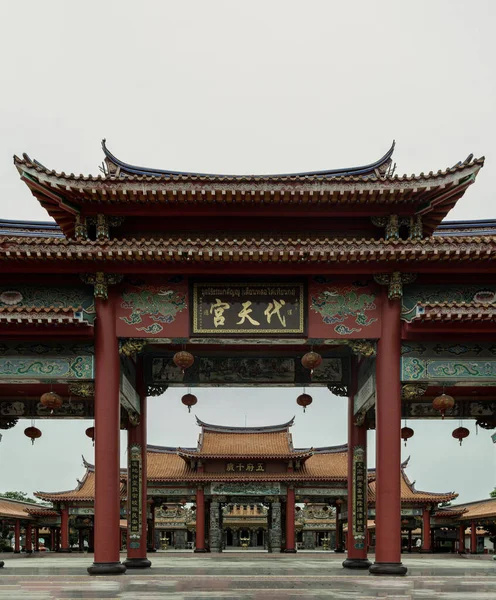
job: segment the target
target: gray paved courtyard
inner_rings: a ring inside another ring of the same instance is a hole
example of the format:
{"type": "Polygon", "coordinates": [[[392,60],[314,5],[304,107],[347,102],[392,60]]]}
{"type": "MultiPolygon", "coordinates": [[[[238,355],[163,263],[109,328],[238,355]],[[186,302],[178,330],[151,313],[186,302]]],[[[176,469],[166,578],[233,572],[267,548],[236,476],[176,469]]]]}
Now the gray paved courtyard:
{"type": "Polygon", "coordinates": [[[344,556],[330,553],[303,553],[296,555],[280,555],[231,553],[208,555],[158,553],[151,556],[153,567],[145,571],[133,570],[120,577],[90,577],[85,572],[93,557],[79,554],[68,556],[50,554],[30,557],[6,555],[0,556],[5,562],[5,567],[0,570],[0,600],[42,600],[91,598],[148,599],[192,600],[213,598],[238,600],[327,599],[358,599],[386,598],[392,600],[423,599],[479,600],[496,598],[496,561],[479,558],[466,558],[425,555],[403,555],[403,561],[410,571],[406,577],[376,577],[364,572],[352,572],[342,569],[341,564],[344,556]]]}

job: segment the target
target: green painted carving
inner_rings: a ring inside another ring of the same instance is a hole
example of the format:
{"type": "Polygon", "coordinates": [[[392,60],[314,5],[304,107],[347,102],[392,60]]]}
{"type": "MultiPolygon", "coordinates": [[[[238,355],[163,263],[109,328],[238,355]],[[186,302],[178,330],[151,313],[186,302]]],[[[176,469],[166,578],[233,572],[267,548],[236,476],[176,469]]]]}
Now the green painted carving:
{"type": "Polygon", "coordinates": [[[133,291],[125,290],[122,295],[122,299],[121,308],[132,310],[129,315],[124,317],[119,318],[129,325],[134,325],[136,330],[148,333],[156,334],[163,330],[161,323],[169,324],[175,320],[176,314],[187,308],[187,301],[184,293],[166,287],[154,286],[133,287],[133,291]],[[137,327],[142,323],[144,315],[150,318],[154,323],[147,326],[137,327]]]}
{"type": "Polygon", "coordinates": [[[0,307],[29,307],[42,308],[46,307],[63,308],[74,308],[74,310],[81,310],[83,316],[83,320],[89,323],[93,323],[95,319],[95,312],[93,296],[89,290],[83,286],[79,287],[75,286],[69,286],[49,287],[26,285],[19,285],[15,286],[0,286],[0,307]]]}
{"type": "Polygon", "coordinates": [[[494,304],[496,301],[496,285],[484,286],[442,285],[425,286],[415,285],[411,285],[404,288],[402,304],[402,320],[410,322],[416,318],[417,314],[417,305],[439,303],[481,303],[494,304]]]}
{"type": "Polygon", "coordinates": [[[34,379],[38,380],[71,379],[94,379],[94,362],[92,356],[77,356],[75,357],[39,357],[35,358],[29,357],[14,357],[0,358],[0,379],[34,379]]]}
{"type": "Polygon", "coordinates": [[[334,331],[340,335],[349,335],[355,332],[360,332],[363,328],[369,326],[378,319],[367,314],[376,310],[375,296],[368,291],[364,292],[362,288],[354,285],[348,286],[326,286],[325,289],[311,296],[311,310],[321,315],[324,323],[329,324],[335,324],[334,331]],[[350,327],[344,324],[349,318],[354,319],[356,327],[350,327]]]}
{"type": "Polygon", "coordinates": [[[427,359],[416,357],[403,357],[401,360],[402,381],[441,381],[492,380],[496,377],[496,360],[467,360],[459,359],[455,360],[443,359],[427,359]]]}
{"type": "Polygon", "coordinates": [[[240,482],[238,483],[211,483],[211,494],[220,495],[280,495],[280,483],[244,482],[240,482]]]}

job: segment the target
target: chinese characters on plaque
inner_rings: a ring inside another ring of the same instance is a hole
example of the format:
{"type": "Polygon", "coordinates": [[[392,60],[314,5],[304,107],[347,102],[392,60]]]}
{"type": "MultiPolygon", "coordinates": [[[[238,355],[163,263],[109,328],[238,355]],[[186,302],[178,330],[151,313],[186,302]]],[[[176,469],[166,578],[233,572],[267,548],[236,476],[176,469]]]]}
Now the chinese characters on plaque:
{"type": "Polygon", "coordinates": [[[142,470],[141,447],[135,443],[129,448],[128,473],[130,485],[130,493],[128,509],[130,548],[139,548],[141,535],[142,523],[142,496],[141,492],[142,482],[142,470]]]}
{"type": "Polygon", "coordinates": [[[265,464],[260,462],[252,462],[244,463],[240,462],[234,463],[235,462],[230,462],[226,464],[226,472],[237,473],[244,473],[265,472],[265,464]]]}
{"type": "Polygon", "coordinates": [[[353,450],[353,492],[352,515],[352,526],[355,548],[359,549],[364,547],[367,525],[367,471],[365,463],[365,453],[364,448],[360,446],[356,446],[353,450]]]}
{"type": "Polygon", "coordinates": [[[272,284],[254,283],[195,283],[193,287],[193,334],[305,334],[305,292],[303,283],[276,283],[272,284]]]}

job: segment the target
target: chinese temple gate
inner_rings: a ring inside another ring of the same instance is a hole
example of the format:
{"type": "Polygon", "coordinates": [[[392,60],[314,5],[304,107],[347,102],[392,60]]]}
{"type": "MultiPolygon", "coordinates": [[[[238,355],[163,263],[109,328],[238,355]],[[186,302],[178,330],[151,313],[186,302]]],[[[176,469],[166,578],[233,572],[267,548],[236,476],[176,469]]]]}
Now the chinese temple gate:
{"type": "MultiPolygon", "coordinates": [[[[120,481],[119,472],[119,427],[128,429],[128,568],[149,566],[146,554],[146,396],[162,394],[169,386],[223,386],[328,387],[331,393],[349,397],[347,484],[351,518],[345,568],[367,568],[367,504],[366,429],[377,428],[375,505],[376,535],[374,574],[405,574],[401,559],[401,418],[442,418],[432,401],[448,395],[454,402],[445,408],[446,418],[476,420],[482,427],[495,428],[495,372],[495,227],[492,222],[440,223],[475,179],[484,161],[471,157],[441,172],[407,176],[394,175],[393,146],[382,158],[367,166],[287,175],[237,176],[178,172],[137,167],[115,158],[104,145],[103,174],[92,176],[57,173],[25,155],[13,160],[22,180],[56,223],[0,222],[0,258],[3,276],[0,286],[0,427],[13,427],[20,418],[95,418],[95,555],[90,574],[125,572],[119,560],[120,481]],[[50,390],[63,400],[54,407],[39,399],[50,390]]],[[[292,462],[294,474],[315,455],[310,451],[292,462]]],[[[194,461],[199,474],[204,463],[184,450],[182,460],[194,461]]],[[[205,502],[205,486],[198,481],[197,508],[205,502]]]]}

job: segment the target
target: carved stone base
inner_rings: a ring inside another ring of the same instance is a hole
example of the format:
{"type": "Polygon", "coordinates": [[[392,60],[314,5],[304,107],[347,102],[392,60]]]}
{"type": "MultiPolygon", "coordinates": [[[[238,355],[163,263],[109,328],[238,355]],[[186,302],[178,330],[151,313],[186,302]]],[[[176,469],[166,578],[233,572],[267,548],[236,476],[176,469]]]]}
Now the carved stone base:
{"type": "Polygon", "coordinates": [[[342,566],[349,569],[368,569],[372,564],[368,559],[348,558],[343,561],[342,566]]]}
{"type": "Polygon", "coordinates": [[[0,561],[0,568],[3,568],[5,563],[3,562],[5,561],[0,561]]]}
{"type": "Polygon", "coordinates": [[[202,548],[204,549],[199,548],[201,549],[195,548],[194,553],[207,553],[208,551],[209,550],[202,548]]]}
{"type": "Polygon", "coordinates": [[[91,575],[115,575],[124,574],[126,571],[126,566],[120,562],[112,562],[110,563],[95,563],[90,567],[87,568],[88,573],[91,575]]]}
{"type": "Polygon", "coordinates": [[[151,567],[151,561],[146,558],[127,558],[122,564],[129,569],[142,569],[151,567]]]}
{"type": "Polygon", "coordinates": [[[283,553],[295,553],[298,551],[295,549],[285,549],[284,548],[283,553]]]}
{"type": "Polygon", "coordinates": [[[408,569],[400,563],[378,563],[376,562],[369,567],[369,572],[374,575],[405,575],[408,569]]]}
{"type": "Polygon", "coordinates": [[[72,551],[72,549],[70,548],[60,548],[59,552],[62,553],[71,553],[72,551]]]}

